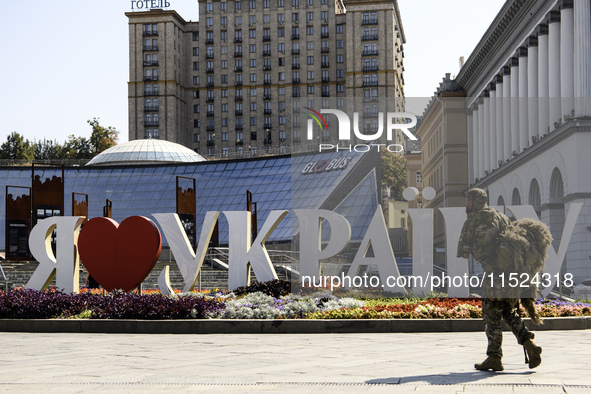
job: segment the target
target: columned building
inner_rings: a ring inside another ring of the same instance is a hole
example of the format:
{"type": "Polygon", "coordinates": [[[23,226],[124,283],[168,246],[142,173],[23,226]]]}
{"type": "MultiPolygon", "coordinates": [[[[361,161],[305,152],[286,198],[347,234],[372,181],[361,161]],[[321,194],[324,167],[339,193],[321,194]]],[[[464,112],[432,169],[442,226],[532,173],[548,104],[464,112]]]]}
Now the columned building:
{"type": "Polygon", "coordinates": [[[574,203],[583,203],[583,207],[577,219],[572,237],[568,246],[563,272],[573,274],[576,283],[591,276],[591,233],[588,228],[591,217],[591,160],[587,149],[591,146],[591,2],[587,0],[509,0],[505,4],[457,76],[455,82],[466,91],[469,185],[483,188],[488,191],[491,205],[508,206],[533,205],[538,216],[549,226],[554,237],[554,249],[558,252],[567,213],[574,203]]]}
{"type": "MultiPolygon", "coordinates": [[[[308,117],[301,111],[307,108],[336,108],[344,111],[351,110],[349,101],[363,107],[367,133],[376,132],[379,99],[388,103],[388,111],[401,111],[403,107],[404,85],[404,33],[396,0],[382,1],[356,0],[283,0],[237,1],[199,0],[199,22],[188,22],[173,10],[153,9],[149,11],[125,13],[129,20],[130,75],[129,88],[129,140],[153,137],[180,143],[207,157],[265,153],[286,153],[295,145],[308,142],[306,130],[308,117]]],[[[315,139],[332,141],[337,137],[325,129],[315,139]]]]}

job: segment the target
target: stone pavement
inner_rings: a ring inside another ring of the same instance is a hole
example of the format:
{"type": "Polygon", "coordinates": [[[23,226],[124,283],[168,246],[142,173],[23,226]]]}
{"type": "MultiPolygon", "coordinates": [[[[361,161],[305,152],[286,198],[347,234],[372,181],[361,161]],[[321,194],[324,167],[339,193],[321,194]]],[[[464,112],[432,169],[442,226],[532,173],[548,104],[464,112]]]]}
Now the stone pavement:
{"type": "Polygon", "coordinates": [[[536,340],[543,348],[543,364],[532,371],[525,366],[523,353],[510,332],[504,332],[505,371],[498,373],[475,371],[472,364],[485,358],[486,337],[482,332],[456,333],[319,334],[188,334],[91,334],[69,333],[0,333],[0,392],[80,393],[97,391],[112,392],[155,392],[170,391],[201,392],[373,392],[396,393],[418,392],[431,393],[586,393],[591,391],[591,330],[574,331],[538,331],[536,340]]]}

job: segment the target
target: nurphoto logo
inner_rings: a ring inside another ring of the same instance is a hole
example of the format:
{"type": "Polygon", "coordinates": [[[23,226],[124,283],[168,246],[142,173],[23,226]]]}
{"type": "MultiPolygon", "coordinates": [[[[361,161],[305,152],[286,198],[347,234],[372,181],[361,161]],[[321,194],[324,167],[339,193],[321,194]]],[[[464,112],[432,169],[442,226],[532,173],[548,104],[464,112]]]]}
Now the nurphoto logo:
{"type": "Polygon", "coordinates": [[[328,136],[328,123],[322,114],[331,114],[337,117],[338,123],[338,141],[352,141],[352,135],[358,140],[369,142],[365,144],[353,144],[347,145],[327,143],[319,143],[319,152],[335,149],[338,151],[343,150],[359,152],[364,152],[370,150],[373,146],[379,151],[382,149],[386,149],[391,152],[399,153],[405,151],[402,145],[395,143],[390,144],[389,142],[394,140],[393,132],[396,130],[402,131],[407,138],[411,140],[417,140],[417,137],[409,130],[417,125],[417,119],[415,115],[405,112],[383,112],[375,113],[377,120],[377,127],[368,132],[359,128],[359,112],[354,112],[352,123],[348,114],[343,111],[334,109],[321,109],[319,112],[309,107],[305,107],[303,113],[309,116],[307,123],[307,133],[306,138],[309,140],[314,140],[314,122],[318,125],[321,131],[325,131],[328,136]],[[382,141],[385,131],[386,143],[378,143],[377,141],[382,141]]]}

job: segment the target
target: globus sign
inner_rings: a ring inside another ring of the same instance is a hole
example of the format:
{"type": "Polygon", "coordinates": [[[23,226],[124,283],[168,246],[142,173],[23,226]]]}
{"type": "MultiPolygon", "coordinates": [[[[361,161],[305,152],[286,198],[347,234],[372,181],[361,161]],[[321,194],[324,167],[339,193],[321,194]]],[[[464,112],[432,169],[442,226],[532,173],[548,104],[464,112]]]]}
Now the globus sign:
{"type": "MultiPolygon", "coordinates": [[[[40,263],[25,287],[39,290],[45,288],[56,278],[56,287],[68,292],[79,292],[79,263],[81,258],[90,274],[107,290],[118,289],[129,291],[138,286],[152,270],[160,254],[162,243],[160,228],[165,235],[185,283],[183,291],[190,291],[195,287],[220,211],[208,211],[202,224],[197,250],[193,249],[177,213],[154,213],[157,224],[147,217],[135,216],[125,219],[120,225],[112,219],[99,217],[88,220],[81,216],[47,218],[39,221],[29,235],[30,254],[40,263]],[[57,237],[57,249],[55,255],[51,246],[51,237],[55,229],[57,237]]],[[[278,279],[264,243],[272,232],[290,211],[284,210],[272,210],[255,238],[251,239],[251,213],[247,211],[223,211],[229,226],[228,290],[248,284],[250,266],[261,282],[278,279]]],[[[351,226],[345,217],[333,211],[320,209],[293,209],[299,223],[300,251],[299,278],[311,278],[316,283],[321,277],[321,261],[337,256],[347,247],[351,238],[351,226]],[[322,222],[330,226],[331,232],[328,241],[322,243],[322,222]]],[[[381,207],[378,206],[347,273],[348,278],[357,276],[362,266],[376,265],[384,292],[405,292],[396,282],[386,279],[400,277],[381,207]],[[371,244],[374,256],[366,256],[371,244]]],[[[433,274],[433,209],[408,209],[413,225],[413,275],[428,276],[433,274]]],[[[456,257],[457,245],[466,214],[464,208],[439,208],[445,222],[448,275],[468,275],[468,260],[456,257]]],[[[567,214],[558,251],[550,247],[544,270],[555,279],[560,271],[582,203],[571,203],[567,214]]],[[[510,206],[517,218],[537,218],[533,206],[510,206]]],[[[469,297],[469,287],[448,285],[448,295],[454,297],[469,297]]],[[[158,282],[161,291],[167,295],[171,290],[166,268],[160,275],[158,282]]],[[[416,294],[430,291],[427,287],[415,285],[412,290],[416,294]]],[[[554,286],[555,280],[543,291],[546,296],[554,286]]]]}
{"type": "Polygon", "coordinates": [[[312,162],[307,163],[301,172],[303,174],[316,174],[336,170],[341,170],[346,168],[352,159],[351,157],[342,157],[329,160],[323,160],[312,162]]]}

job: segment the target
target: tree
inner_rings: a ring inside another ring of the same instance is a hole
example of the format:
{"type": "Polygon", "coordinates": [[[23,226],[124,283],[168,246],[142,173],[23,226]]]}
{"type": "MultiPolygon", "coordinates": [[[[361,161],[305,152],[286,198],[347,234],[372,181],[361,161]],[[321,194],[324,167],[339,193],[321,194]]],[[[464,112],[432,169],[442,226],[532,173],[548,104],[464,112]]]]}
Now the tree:
{"type": "Polygon", "coordinates": [[[25,160],[33,160],[34,156],[34,151],[32,146],[29,140],[25,139],[18,133],[14,131],[7,137],[7,141],[0,145],[0,159],[25,160]]]}
{"type": "Polygon", "coordinates": [[[114,127],[110,126],[106,128],[99,124],[99,118],[93,118],[93,120],[86,121],[92,126],[92,131],[91,136],[89,141],[90,145],[91,151],[92,156],[95,156],[107,149],[117,144],[119,132],[114,127]]]}
{"type": "Polygon", "coordinates": [[[73,135],[69,135],[67,140],[64,144],[61,154],[62,159],[89,159],[93,157],[91,144],[89,140],[83,137],[77,137],[73,135]]]}
{"type": "Polygon", "coordinates": [[[390,152],[386,150],[382,150],[381,153],[382,175],[382,182],[391,188],[391,196],[394,200],[401,201],[403,200],[402,193],[407,186],[407,163],[405,157],[398,154],[390,152]]]}
{"type": "Polygon", "coordinates": [[[52,140],[42,139],[44,140],[37,141],[35,140],[32,145],[34,153],[35,160],[56,160],[61,158],[63,148],[56,140],[50,141],[52,140]]]}

